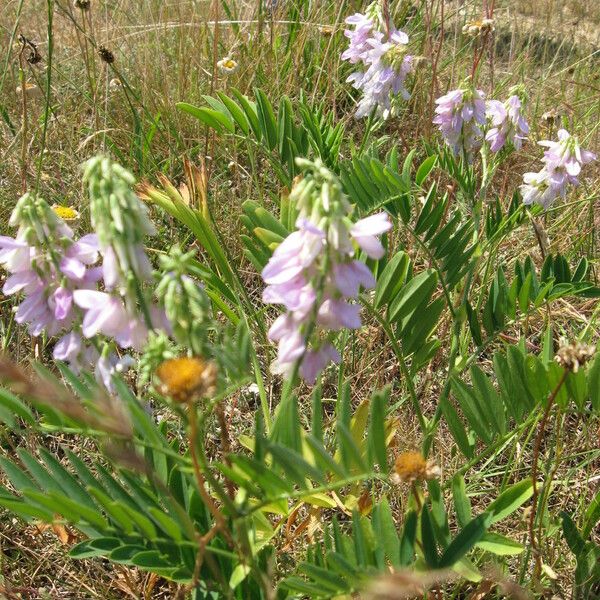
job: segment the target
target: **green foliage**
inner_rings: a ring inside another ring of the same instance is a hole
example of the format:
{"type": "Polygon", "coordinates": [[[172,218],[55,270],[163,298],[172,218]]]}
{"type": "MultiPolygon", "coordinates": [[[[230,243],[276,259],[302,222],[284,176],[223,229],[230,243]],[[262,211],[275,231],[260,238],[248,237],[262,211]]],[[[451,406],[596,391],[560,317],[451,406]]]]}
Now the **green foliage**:
{"type": "MultiPolygon", "coordinates": [[[[493,379],[474,364],[470,369],[470,385],[457,375],[451,379],[452,391],[465,422],[461,421],[455,408],[450,401],[444,401],[441,407],[451,432],[461,452],[468,458],[474,458],[476,445],[478,441],[490,447],[516,434],[515,426],[540,416],[538,410],[543,409],[548,398],[561,379],[563,370],[551,357],[547,358],[527,353],[517,346],[509,345],[505,351],[498,351],[493,357],[493,379]]],[[[595,382],[597,360],[589,367],[567,376],[566,385],[559,390],[556,399],[560,406],[565,407],[571,398],[576,410],[582,414],[588,414],[590,406],[597,415],[597,407],[593,402],[597,394],[595,382]]]]}
{"type": "Polygon", "coordinates": [[[344,130],[341,122],[334,126],[332,114],[326,114],[323,106],[314,108],[302,99],[298,104],[299,115],[295,113],[292,103],[287,96],[282,96],[277,112],[262,89],[255,89],[255,100],[250,99],[234,88],[231,97],[218,92],[218,98],[203,96],[209,107],[198,107],[185,103],[178,103],[178,108],[192,116],[219,133],[237,134],[247,140],[251,140],[264,151],[282,184],[289,186],[298,171],[295,162],[296,157],[307,157],[311,151],[332,169],[337,163],[344,130]]]}

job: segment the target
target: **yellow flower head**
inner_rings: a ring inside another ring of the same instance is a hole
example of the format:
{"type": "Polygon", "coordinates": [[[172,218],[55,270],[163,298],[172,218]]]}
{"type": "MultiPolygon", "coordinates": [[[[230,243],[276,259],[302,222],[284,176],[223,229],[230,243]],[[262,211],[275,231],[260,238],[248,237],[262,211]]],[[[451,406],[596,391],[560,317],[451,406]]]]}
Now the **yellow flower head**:
{"type": "Polygon", "coordinates": [[[411,483],[423,480],[432,479],[439,475],[439,468],[432,462],[425,459],[421,453],[412,451],[400,453],[396,458],[394,470],[397,479],[406,483],[411,483]]]}
{"type": "Polygon", "coordinates": [[[76,221],[79,217],[79,212],[74,209],[70,207],[54,204],[52,207],[52,209],[56,215],[65,221],[76,221]]]}
{"type": "Polygon", "coordinates": [[[188,403],[196,399],[211,396],[215,392],[217,370],[214,363],[205,361],[199,358],[181,357],[168,360],[159,365],[156,375],[160,383],[159,389],[161,393],[179,403],[188,403]]]}
{"type": "Polygon", "coordinates": [[[230,57],[226,57],[218,61],[217,65],[221,71],[228,74],[236,71],[238,67],[238,63],[230,57]]]}

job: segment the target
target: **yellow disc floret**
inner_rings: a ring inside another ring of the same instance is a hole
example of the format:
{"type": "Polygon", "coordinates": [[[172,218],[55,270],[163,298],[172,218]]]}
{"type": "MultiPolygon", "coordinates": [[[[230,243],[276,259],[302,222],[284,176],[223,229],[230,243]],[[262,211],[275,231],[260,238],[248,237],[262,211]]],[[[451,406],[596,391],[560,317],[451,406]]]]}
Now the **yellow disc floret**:
{"type": "Polygon", "coordinates": [[[64,206],[56,204],[52,206],[52,209],[56,215],[65,221],[71,221],[75,220],[79,218],[79,214],[76,210],[71,207],[64,206]]]}

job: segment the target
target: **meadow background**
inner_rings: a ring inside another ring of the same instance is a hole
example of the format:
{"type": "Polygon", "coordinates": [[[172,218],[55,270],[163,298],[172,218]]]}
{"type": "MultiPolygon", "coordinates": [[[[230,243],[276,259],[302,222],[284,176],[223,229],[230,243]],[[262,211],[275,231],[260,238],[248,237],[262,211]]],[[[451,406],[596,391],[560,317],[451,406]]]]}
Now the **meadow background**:
{"type": "MultiPolygon", "coordinates": [[[[75,207],[87,219],[80,164],[99,152],[108,152],[140,178],[156,184],[159,172],[179,184],[184,156],[205,164],[209,205],[251,296],[260,302],[260,279],[244,256],[240,240],[242,203],[250,199],[271,208],[282,191],[267,160],[260,156],[251,165],[245,144],[231,136],[217,135],[174,106],[181,101],[203,106],[203,95],[236,88],[249,95],[259,86],[274,103],[285,94],[295,103],[302,93],[312,102],[323,102],[358,148],[364,135],[365,121],[355,121],[353,92],[345,80],[351,69],[339,59],[346,45],[343,20],[365,4],[346,0],[335,2],[299,0],[260,2],[193,0],[90,0],[88,9],[67,0],[4,0],[0,9],[0,233],[8,234],[7,218],[23,191],[35,185],[48,202],[75,207]],[[238,70],[226,75],[215,63],[228,55],[238,63],[238,70]],[[41,60],[28,62],[32,48],[19,41],[20,34],[35,44],[41,60]],[[52,94],[46,103],[47,80],[52,94]],[[51,78],[46,72],[51,57],[51,78]]],[[[600,149],[600,3],[580,0],[486,0],[494,9],[495,31],[478,86],[500,98],[515,84],[523,84],[529,95],[530,143],[504,164],[494,182],[494,194],[508,198],[540,155],[534,141],[552,136],[561,118],[586,149],[600,149]]],[[[0,587],[8,598],[172,598],[175,588],[151,574],[98,561],[67,562],[65,555],[71,541],[64,530],[35,528],[3,514],[0,518],[0,587]]],[[[412,96],[401,116],[378,125],[376,146],[382,154],[395,145],[401,158],[416,145],[419,158],[426,158],[422,143],[439,138],[432,124],[432,99],[456,87],[469,71],[472,57],[460,42],[463,23],[481,17],[486,1],[403,0],[391,3],[393,14],[403,18],[415,54],[425,57],[415,76],[412,96]],[[411,31],[412,15],[419,15],[419,26],[411,31]]],[[[575,259],[585,255],[591,263],[592,278],[598,284],[598,245],[600,241],[600,169],[597,162],[587,170],[584,187],[540,220],[549,250],[575,259]]],[[[598,422],[566,421],[557,491],[552,495],[552,513],[586,507],[599,487],[598,422]]],[[[356,404],[373,390],[399,377],[396,364],[375,323],[370,323],[360,332],[352,382],[356,404]]],[[[599,339],[597,299],[563,299],[553,306],[552,320],[556,331],[568,336],[586,329],[592,341],[599,339]]],[[[503,460],[481,464],[468,482],[476,501],[495,487],[509,467],[513,473],[529,472],[528,456],[515,447],[503,460]]],[[[547,585],[557,597],[567,599],[575,566],[557,527],[551,527],[547,547],[552,572],[547,585]]],[[[0,349],[21,363],[35,351],[29,336],[12,321],[12,299],[0,297],[0,349]]],[[[526,225],[504,243],[498,256],[508,268],[528,253],[541,261],[538,230],[526,225]]],[[[235,437],[248,431],[257,400],[242,395],[226,409],[235,437]]],[[[436,437],[435,460],[442,468],[455,469],[461,464],[447,429],[442,425],[436,437]]],[[[425,413],[434,408],[441,378],[434,359],[418,392],[425,413]]],[[[406,446],[418,446],[416,417],[405,403],[397,436],[406,446]]],[[[527,324],[527,344],[534,352],[540,348],[545,316],[536,314],[527,324]]],[[[165,251],[184,233],[164,219],[154,246],[165,251]]],[[[517,537],[525,535],[523,516],[507,525],[517,537]]],[[[293,563],[295,549],[287,547],[285,560],[293,563]]],[[[83,456],[94,449],[72,446],[83,456]]],[[[348,157],[351,149],[341,146],[340,155],[348,157]]],[[[507,332],[506,340],[515,340],[519,333],[507,332]]]]}

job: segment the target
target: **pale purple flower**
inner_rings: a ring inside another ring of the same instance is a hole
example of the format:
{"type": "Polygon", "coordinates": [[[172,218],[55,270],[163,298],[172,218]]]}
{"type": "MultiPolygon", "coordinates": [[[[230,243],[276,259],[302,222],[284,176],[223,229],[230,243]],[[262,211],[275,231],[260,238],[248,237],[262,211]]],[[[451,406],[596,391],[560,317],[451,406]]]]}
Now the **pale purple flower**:
{"type": "Polygon", "coordinates": [[[115,391],[113,380],[113,375],[124,373],[137,363],[134,358],[128,355],[119,358],[115,353],[103,353],[96,362],[95,371],[95,376],[97,380],[102,382],[105,387],[111,392],[115,391]]]}
{"type": "Polygon", "coordinates": [[[581,167],[586,164],[595,160],[596,156],[592,152],[582,149],[576,139],[568,133],[564,128],[557,132],[558,141],[552,141],[544,140],[539,142],[540,145],[547,147],[542,160],[550,172],[559,170],[564,172],[568,179],[568,183],[578,185],[577,177],[581,171],[581,167]]]}
{"type": "Polygon", "coordinates": [[[507,143],[513,146],[515,150],[520,150],[523,140],[525,140],[529,130],[528,124],[521,112],[522,106],[521,101],[517,95],[513,95],[504,103],[494,100],[488,101],[486,109],[487,116],[491,121],[492,128],[486,133],[486,140],[490,145],[490,151],[495,152],[500,151],[507,143]]]}
{"type": "Polygon", "coordinates": [[[346,60],[353,64],[364,62],[366,54],[370,48],[367,42],[372,32],[374,25],[373,19],[361,13],[357,13],[345,19],[346,24],[354,26],[354,30],[348,29],[344,30],[344,34],[349,40],[349,46],[341,55],[342,60],[346,60]]]}
{"type": "Polygon", "coordinates": [[[344,328],[353,329],[357,329],[361,327],[360,306],[356,304],[351,304],[343,299],[336,299],[328,298],[320,305],[317,315],[317,323],[330,330],[339,330],[344,328]]]}
{"type": "Polygon", "coordinates": [[[70,314],[73,303],[73,292],[67,288],[60,286],[54,291],[51,297],[50,305],[54,307],[54,315],[57,320],[61,321],[65,321],[70,314]]]}
{"type": "Polygon", "coordinates": [[[338,291],[344,296],[348,298],[357,298],[361,286],[366,289],[372,289],[375,285],[375,279],[369,268],[363,263],[357,260],[353,260],[349,262],[335,264],[333,268],[333,278],[334,284],[338,291]]]}
{"type": "Polygon", "coordinates": [[[88,266],[92,265],[97,262],[99,254],[99,248],[97,236],[94,234],[88,234],[79,239],[68,247],[60,263],[60,271],[69,278],[75,281],[80,281],[85,278],[88,266]]]}
{"type": "Polygon", "coordinates": [[[384,248],[377,236],[389,230],[392,226],[387,213],[382,212],[360,220],[353,225],[350,230],[350,234],[359,246],[370,258],[379,259],[384,255],[384,248]]]}
{"type": "Polygon", "coordinates": [[[82,332],[85,338],[90,338],[100,333],[110,337],[115,337],[122,334],[129,324],[130,318],[121,299],[104,292],[93,290],[76,290],[73,295],[74,301],[76,305],[84,310],[85,314],[82,325],[82,332]]]}
{"type": "Polygon", "coordinates": [[[340,355],[336,348],[331,343],[326,343],[316,350],[309,350],[306,354],[304,359],[300,367],[300,374],[305,381],[310,384],[314,384],[319,373],[331,362],[338,364],[341,359],[340,355]]]}
{"type": "Polygon", "coordinates": [[[100,357],[97,350],[92,346],[87,346],[80,333],[72,331],[60,337],[53,350],[53,359],[66,362],[74,373],[78,374],[82,368],[86,368],[93,364],[96,364],[100,357]]]}
{"type": "Polygon", "coordinates": [[[298,230],[289,235],[276,249],[262,273],[263,280],[268,284],[277,285],[288,282],[296,277],[310,266],[323,249],[325,241],[325,233],[307,219],[299,218],[296,224],[298,230]]]}
{"type": "Polygon", "coordinates": [[[363,68],[352,73],[346,80],[364,93],[357,107],[356,117],[359,118],[370,115],[375,109],[377,115],[387,118],[391,112],[393,99],[400,95],[406,100],[411,96],[405,86],[405,81],[413,66],[413,57],[406,54],[406,46],[409,40],[407,34],[399,30],[392,29],[389,37],[382,31],[375,28],[375,20],[365,15],[356,14],[345,21],[356,26],[354,31],[348,30],[344,33],[350,39],[350,46],[340,57],[354,64],[361,64],[363,68]]]}
{"type": "Polygon", "coordinates": [[[35,249],[28,244],[23,233],[18,233],[15,239],[7,236],[0,236],[0,262],[7,271],[11,272],[15,272],[27,270],[31,269],[31,260],[35,249]]]}
{"type": "Polygon", "coordinates": [[[558,133],[558,141],[543,140],[538,143],[547,148],[542,159],[544,166],[542,170],[537,173],[525,173],[523,177],[524,184],[520,186],[524,205],[538,204],[547,209],[556,198],[566,196],[569,184],[575,186],[579,184],[578,176],[583,165],[587,164],[596,158],[592,152],[581,149],[577,140],[562,128],[558,133]]]}
{"type": "Polygon", "coordinates": [[[314,289],[311,284],[306,281],[304,275],[300,274],[289,281],[275,285],[271,285],[265,288],[262,298],[264,303],[271,304],[282,304],[288,310],[300,313],[305,316],[312,307],[316,299],[316,294],[314,289]]]}
{"type": "Polygon", "coordinates": [[[51,336],[56,334],[60,329],[61,325],[55,317],[53,310],[50,308],[45,287],[42,282],[38,287],[27,295],[18,307],[15,314],[15,321],[20,324],[28,323],[28,331],[33,336],[39,336],[45,331],[51,336]]]}
{"type": "Polygon", "coordinates": [[[486,110],[484,94],[481,90],[471,89],[457,89],[449,92],[435,101],[437,105],[435,111],[436,115],[433,121],[439,128],[446,143],[455,155],[460,155],[463,151],[469,159],[473,151],[481,147],[483,135],[482,128],[485,124],[486,110]]]}

